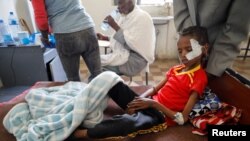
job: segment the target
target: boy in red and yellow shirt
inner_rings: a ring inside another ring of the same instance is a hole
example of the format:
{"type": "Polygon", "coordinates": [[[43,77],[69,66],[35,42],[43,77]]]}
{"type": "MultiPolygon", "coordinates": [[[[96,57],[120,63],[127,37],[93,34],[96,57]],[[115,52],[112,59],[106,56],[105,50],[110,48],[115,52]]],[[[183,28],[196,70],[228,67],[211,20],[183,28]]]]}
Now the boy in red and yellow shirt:
{"type": "Polygon", "coordinates": [[[156,86],[139,96],[135,93],[127,86],[121,82],[117,84],[109,90],[108,95],[123,109],[129,114],[115,116],[111,119],[105,120],[98,124],[94,128],[84,129],[82,130],[78,129],[73,133],[74,137],[79,138],[87,137],[96,138],[101,138],[119,136],[134,136],[141,133],[155,132],[156,128],[160,131],[167,126],[172,126],[177,124],[182,125],[188,120],[188,116],[199,97],[202,95],[204,89],[207,84],[207,79],[206,72],[202,69],[203,64],[202,60],[207,53],[208,45],[208,39],[206,29],[202,27],[194,26],[183,30],[177,43],[179,56],[181,64],[173,67],[166,73],[166,77],[156,86]]]}

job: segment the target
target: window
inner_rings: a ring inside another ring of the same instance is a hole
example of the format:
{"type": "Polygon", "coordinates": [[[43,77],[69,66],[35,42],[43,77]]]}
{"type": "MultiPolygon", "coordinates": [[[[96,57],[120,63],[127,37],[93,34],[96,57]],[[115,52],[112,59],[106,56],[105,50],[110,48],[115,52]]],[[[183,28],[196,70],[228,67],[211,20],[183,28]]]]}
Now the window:
{"type": "Polygon", "coordinates": [[[162,5],[167,2],[171,2],[172,4],[173,0],[137,0],[140,5],[162,5]]]}
{"type": "MultiPolygon", "coordinates": [[[[164,5],[166,3],[171,3],[174,1],[172,0],[137,0],[137,4],[140,5],[164,5]]],[[[114,5],[117,5],[118,1],[119,0],[114,0],[114,5]]]]}

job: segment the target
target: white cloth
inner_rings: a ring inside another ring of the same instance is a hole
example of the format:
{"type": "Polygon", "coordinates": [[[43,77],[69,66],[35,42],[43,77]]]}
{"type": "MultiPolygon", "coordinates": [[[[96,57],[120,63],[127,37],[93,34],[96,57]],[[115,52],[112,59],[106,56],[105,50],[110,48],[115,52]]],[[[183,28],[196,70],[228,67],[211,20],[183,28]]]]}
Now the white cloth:
{"type": "MultiPolygon", "coordinates": [[[[120,17],[118,24],[123,31],[123,34],[127,45],[133,50],[138,53],[148,61],[148,63],[152,63],[154,61],[155,41],[155,31],[152,19],[150,15],[146,12],[140,9],[139,7],[135,6],[134,10],[127,15],[124,15],[120,17]]],[[[101,62],[103,66],[108,65],[112,66],[116,66],[121,65],[128,61],[129,54],[129,50],[128,50],[121,44],[112,37],[110,41],[110,46],[113,52],[105,55],[101,55],[101,62]]]]}

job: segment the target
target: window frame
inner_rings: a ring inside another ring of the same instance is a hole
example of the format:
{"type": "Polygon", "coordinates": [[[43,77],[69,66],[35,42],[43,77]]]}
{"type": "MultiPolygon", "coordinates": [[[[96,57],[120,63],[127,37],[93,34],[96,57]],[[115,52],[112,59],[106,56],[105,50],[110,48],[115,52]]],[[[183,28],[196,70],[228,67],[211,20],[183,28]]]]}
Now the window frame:
{"type": "Polygon", "coordinates": [[[171,3],[174,1],[172,0],[160,0],[163,2],[159,2],[155,3],[155,0],[150,0],[151,2],[152,3],[148,2],[150,3],[145,3],[141,2],[145,0],[143,0],[137,0],[137,4],[140,5],[165,5],[163,4],[170,2],[171,3]]]}

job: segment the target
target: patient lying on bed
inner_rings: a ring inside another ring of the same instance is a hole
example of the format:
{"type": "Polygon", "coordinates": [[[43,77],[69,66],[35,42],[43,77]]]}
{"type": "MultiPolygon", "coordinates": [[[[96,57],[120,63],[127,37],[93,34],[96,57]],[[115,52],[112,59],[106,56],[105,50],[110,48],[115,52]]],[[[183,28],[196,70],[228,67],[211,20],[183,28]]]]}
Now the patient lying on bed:
{"type": "MultiPolygon", "coordinates": [[[[175,66],[168,71],[166,77],[163,82],[154,89],[151,89],[140,97],[123,83],[121,78],[113,72],[104,72],[91,81],[88,85],[78,82],[70,82],[62,86],[34,89],[30,90],[25,99],[27,103],[21,103],[12,108],[5,117],[3,123],[8,132],[14,134],[18,140],[26,139],[35,140],[64,140],[79,126],[89,129],[87,133],[89,137],[98,138],[117,136],[126,136],[139,131],[151,131],[155,132],[156,126],[158,131],[166,129],[166,120],[168,125],[173,125],[177,123],[181,125],[187,121],[188,114],[206,85],[206,75],[200,64],[201,57],[205,51],[200,48],[206,45],[199,45],[199,38],[193,35],[200,34],[204,36],[201,27],[192,27],[184,32],[179,41],[178,50],[186,50],[182,55],[192,51],[195,47],[201,50],[197,55],[189,60],[183,58],[183,65],[175,66]],[[115,116],[110,120],[103,121],[103,112],[107,105],[108,97],[111,97],[122,109],[127,110],[130,114],[115,116]],[[159,100],[164,96],[172,97],[167,101],[163,102],[159,100]],[[118,127],[117,132],[109,132],[114,127],[118,127]],[[169,106],[170,101],[175,101],[175,105],[169,106]],[[122,132],[118,129],[126,127],[126,131],[122,132]],[[194,47],[192,43],[198,40],[194,47]],[[181,93],[184,93],[188,96],[184,97],[181,93]],[[173,89],[174,83],[179,84],[174,86],[174,92],[173,89]],[[121,122],[113,122],[115,121],[123,121],[121,122]],[[152,95],[152,98],[147,97],[152,95]],[[197,32],[196,34],[192,32],[197,32]]],[[[79,131],[74,133],[75,137],[80,137],[85,136],[83,132],[79,131]]]]}

